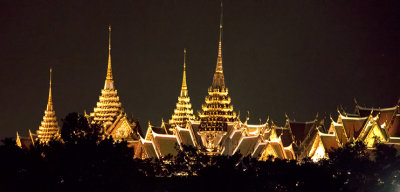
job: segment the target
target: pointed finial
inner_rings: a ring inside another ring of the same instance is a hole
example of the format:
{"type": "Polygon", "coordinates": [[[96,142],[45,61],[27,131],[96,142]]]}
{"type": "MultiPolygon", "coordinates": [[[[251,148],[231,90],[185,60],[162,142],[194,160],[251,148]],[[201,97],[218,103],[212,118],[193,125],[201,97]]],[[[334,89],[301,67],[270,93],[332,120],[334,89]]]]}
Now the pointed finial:
{"type": "Polygon", "coordinates": [[[107,75],[106,80],[113,80],[112,72],[111,61],[111,25],[108,26],[109,38],[109,44],[108,48],[109,52],[108,57],[108,62],[107,75]]]}
{"type": "Polygon", "coordinates": [[[217,65],[216,72],[220,72],[221,73],[223,72],[222,63],[222,41],[223,25],[223,4],[221,0],[221,9],[220,22],[219,29],[220,27],[219,41],[218,54],[217,65]]]}
{"type": "Polygon", "coordinates": [[[187,52],[185,47],[184,50],[184,72],[186,69],[186,52],[187,52]]]}
{"type": "Polygon", "coordinates": [[[187,94],[187,89],[186,74],[186,51],[187,53],[186,48],[184,48],[184,63],[183,76],[182,83],[181,92],[181,96],[187,96],[188,92],[187,94]]]}
{"type": "Polygon", "coordinates": [[[51,88],[51,84],[52,72],[52,68],[50,68],[50,86],[51,88]]]}
{"type": "Polygon", "coordinates": [[[52,99],[52,92],[51,87],[52,89],[52,68],[50,68],[50,72],[49,85],[49,95],[48,99],[47,110],[53,110],[52,99]]]}
{"type": "Polygon", "coordinates": [[[223,25],[222,27],[223,17],[223,4],[222,0],[220,6],[221,10],[220,21],[220,29],[222,29],[223,25]]]}
{"type": "Polygon", "coordinates": [[[359,106],[358,102],[355,96],[353,99],[353,100],[356,106],[359,106]]]}

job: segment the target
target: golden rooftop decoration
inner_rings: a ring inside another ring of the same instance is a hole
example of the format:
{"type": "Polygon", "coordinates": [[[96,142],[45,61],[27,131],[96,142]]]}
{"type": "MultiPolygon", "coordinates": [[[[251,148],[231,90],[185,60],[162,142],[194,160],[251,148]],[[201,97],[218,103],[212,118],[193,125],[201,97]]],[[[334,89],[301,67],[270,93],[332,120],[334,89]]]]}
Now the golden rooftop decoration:
{"type": "Polygon", "coordinates": [[[48,101],[44,116],[40,126],[39,125],[39,130],[37,131],[37,135],[40,142],[44,143],[48,142],[56,136],[59,132],[59,126],[56,117],[54,107],[53,109],[52,93],[51,89],[52,85],[51,79],[52,73],[52,69],[50,69],[50,77],[49,90],[49,94],[48,101]]]}
{"type": "Polygon", "coordinates": [[[108,29],[109,31],[109,43],[108,50],[109,48],[108,61],[107,74],[104,87],[101,91],[101,95],[99,97],[99,101],[93,111],[90,115],[92,125],[93,124],[99,124],[103,125],[106,129],[107,127],[111,126],[116,117],[123,112],[122,105],[117,94],[117,90],[115,89],[114,82],[112,74],[111,57],[111,25],[108,29]]]}
{"type": "Polygon", "coordinates": [[[178,101],[175,108],[174,113],[169,121],[169,123],[173,126],[178,126],[182,128],[184,128],[189,120],[194,120],[194,118],[192,106],[190,102],[190,97],[188,96],[188,92],[186,80],[186,49],[184,49],[184,66],[182,84],[180,95],[178,98],[178,101]]]}

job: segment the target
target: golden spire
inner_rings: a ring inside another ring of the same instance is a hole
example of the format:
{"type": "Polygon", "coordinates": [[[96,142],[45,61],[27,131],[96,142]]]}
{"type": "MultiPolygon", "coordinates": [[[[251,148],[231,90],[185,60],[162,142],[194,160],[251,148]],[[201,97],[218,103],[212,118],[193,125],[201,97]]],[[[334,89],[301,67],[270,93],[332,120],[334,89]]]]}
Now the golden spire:
{"type": "Polygon", "coordinates": [[[49,93],[49,97],[48,100],[47,107],[44,114],[43,119],[40,126],[39,125],[39,129],[37,132],[38,138],[40,142],[44,142],[45,143],[55,138],[55,137],[59,132],[59,128],[55,113],[53,106],[52,97],[52,92],[51,87],[52,89],[52,83],[51,79],[52,75],[52,70],[50,67],[49,93]]]}
{"type": "Polygon", "coordinates": [[[222,38],[223,26],[222,21],[223,23],[223,5],[221,0],[221,8],[220,23],[220,27],[219,25],[220,29],[219,40],[218,55],[217,62],[216,72],[223,73],[222,62],[222,38]]]}
{"type": "Polygon", "coordinates": [[[109,41],[108,50],[109,50],[108,57],[108,61],[107,74],[105,83],[104,88],[105,89],[112,90],[116,89],[114,87],[113,75],[112,74],[111,57],[111,25],[108,26],[109,37],[109,41]]]}
{"type": "Polygon", "coordinates": [[[107,75],[106,79],[109,80],[113,80],[112,72],[111,63],[111,26],[110,24],[108,28],[109,34],[109,44],[108,48],[109,52],[108,57],[108,64],[107,75]]]}
{"type": "Polygon", "coordinates": [[[186,49],[184,49],[184,62],[183,77],[182,81],[181,94],[179,95],[183,96],[187,96],[187,91],[188,93],[187,89],[186,74],[186,49]]]}
{"type": "Polygon", "coordinates": [[[52,77],[52,68],[50,68],[50,73],[49,88],[49,95],[48,99],[47,110],[53,110],[52,94],[52,89],[51,91],[52,85],[52,81],[51,83],[52,77]]]}
{"type": "Polygon", "coordinates": [[[222,43],[223,23],[222,25],[223,17],[223,7],[221,1],[221,15],[220,17],[218,54],[217,61],[216,70],[213,77],[213,81],[211,86],[208,90],[208,94],[205,98],[205,104],[202,105],[202,111],[199,115],[200,119],[199,135],[201,136],[203,144],[208,152],[212,153],[220,151],[221,149],[220,143],[222,139],[223,135],[227,134],[228,130],[228,123],[231,123],[236,120],[236,115],[233,111],[233,105],[231,105],[231,99],[228,95],[228,90],[225,86],[222,63],[222,43]]]}
{"type": "Polygon", "coordinates": [[[220,29],[219,34],[219,38],[218,53],[216,69],[213,79],[212,87],[215,88],[224,88],[225,86],[223,71],[222,58],[222,42],[223,24],[223,5],[221,1],[221,8],[220,23],[219,27],[220,29]]]}
{"type": "Polygon", "coordinates": [[[186,49],[184,49],[184,65],[183,74],[182,85],[180,95],[178,98],[178,101],[174,110],[174,114],[173,112],[172,117],[169,121],[169,123],[173,126],[178,126],[182,128],[185,127],[186,123],[190,120],[194,120],[194,118],[192,106],[190,102],[190,98],[188,94],[187,84],[186,79],[186,49]]]}
{"type": "Polygon", "coordinates": [[[109,49],[107,74],[104,86],[104,89],[101,90],[101,94],[97,103],[97,104],[92,113],[90,113],[90,120],[91,124],[100,124],[105,128],[109,128],[115,121],[119,115],[123,114],[122,104],[119,100],[119,97],[117,93],[117,89],[115,88],[114,83],[112,72],[111,61],[111,27],[109,24],[108,29],[109,34],[109,38],[108,51],[109,49]]]}

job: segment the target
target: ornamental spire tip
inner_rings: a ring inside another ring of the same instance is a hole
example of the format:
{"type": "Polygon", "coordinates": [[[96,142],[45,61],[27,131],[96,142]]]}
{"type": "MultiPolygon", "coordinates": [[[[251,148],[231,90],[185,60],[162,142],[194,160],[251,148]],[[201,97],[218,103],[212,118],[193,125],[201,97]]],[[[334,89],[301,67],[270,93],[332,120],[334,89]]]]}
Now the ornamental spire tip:
{"type": "Polygon", "coordinates": [[[108,26],[109,38],[109,45],[108,47],[109,51],[108,58],[108,62],[107,75],[106,80],[113,80],[112,72],[111,59],[111,25],[108,26]]]}

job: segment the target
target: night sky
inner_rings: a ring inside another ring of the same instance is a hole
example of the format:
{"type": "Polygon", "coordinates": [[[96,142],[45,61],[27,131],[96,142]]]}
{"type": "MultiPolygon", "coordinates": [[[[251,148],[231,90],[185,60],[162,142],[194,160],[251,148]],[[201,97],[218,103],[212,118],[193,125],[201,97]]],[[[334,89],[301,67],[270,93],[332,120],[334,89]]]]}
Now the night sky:
{"type": "MultiPolygon", "coordinates": [[[[139,120],[145,129],[149,120],[156,125],[170,118],[176,103],[181,84],[184,47],[188,50],[187,62],[188,89],[195,112],[199,111],[212,81],[217,55],[219,15],[220,11],[219,1],[156,0],[126,1],[115,2],[107,0],[79,1],[43,0],[0,0],[0,79],[2,87],[0,93],[0,138],[15,137],[16,130],[27,136],[28,130],[37,131],[47,103],[48,91],[49,67],[53,67],[53,97],[57,118],[61,121],[69,112],[92,112],[105,81],[107,62],[107,25],[112,24],[112,59],[114,80],[125,111],[139,120]]],[[[355,97],[361,105],[376,107],[390,107],[395,105],[400,96],[400,0],[360,1],[321,1],[278,1],[274,0],[234,1],[225,0],[224,6],[223,61],[226,84],[229,89],[235,112],[240,111],[242,121],[250,110],[250,123],[259,123],[259,118],[265,121],[268,117],[282,125],[286,114],[299,121],[312,120],[317,112],[328,117],[331,113],[336,118],[336,108],[341,105],[348,111],[353,112],[355,97]]]]}

